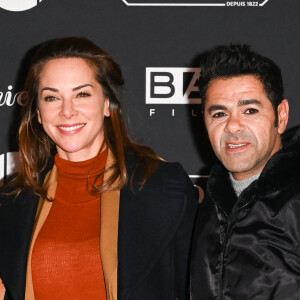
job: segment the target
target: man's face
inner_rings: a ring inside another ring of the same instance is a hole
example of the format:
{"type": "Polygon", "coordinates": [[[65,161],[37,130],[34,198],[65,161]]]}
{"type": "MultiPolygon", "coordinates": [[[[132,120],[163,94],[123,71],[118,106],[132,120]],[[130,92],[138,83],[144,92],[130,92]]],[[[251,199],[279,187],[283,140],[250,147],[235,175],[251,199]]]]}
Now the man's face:
{"type": "Polygon", "coordinates": [[[271,156],[281,148],[281,135],[284,131],[287,125],[289,108],[287,100],[283,100],[278,107],[278,126],[275,128],[275,115],[273,107],[265,92],[263,84],[253,75],[244,75],[242,76],[232,77],[225,79],[215,79],[211,81],[207,90],[204,117],[210,141],[216,155],[223,164],[233,175],[236,180],[243,180],[261,172],[271,156]]]}

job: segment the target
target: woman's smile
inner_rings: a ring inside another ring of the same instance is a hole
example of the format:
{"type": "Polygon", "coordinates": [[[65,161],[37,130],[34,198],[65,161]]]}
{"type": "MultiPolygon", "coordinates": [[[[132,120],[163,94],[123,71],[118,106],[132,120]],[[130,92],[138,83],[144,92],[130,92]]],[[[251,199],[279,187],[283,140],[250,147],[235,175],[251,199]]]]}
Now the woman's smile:
{"type": "Polygon", "coordinates": [[[95,78],[95,73],[93,68],[82,58],[60,58],[49,61],[44,67],[40,75],[38,111],[39,120],[48,136],[53,140],[56,145],[57,151],[62,158],[74,161],[81,161],[89,159],[96,156],[104,140],[104,131],[103,127],[104,117],[110,115],[109,106],[109,100],[104,96],[102,87],[95,78]]]}
{"type": "Polygon", "coordinates": [[[80,123],[82,124],[66,125],[61,125],[57,126],[60,132],[64,134],[74,134],[79,132],[86,124],[87,123],[80,123]]]}

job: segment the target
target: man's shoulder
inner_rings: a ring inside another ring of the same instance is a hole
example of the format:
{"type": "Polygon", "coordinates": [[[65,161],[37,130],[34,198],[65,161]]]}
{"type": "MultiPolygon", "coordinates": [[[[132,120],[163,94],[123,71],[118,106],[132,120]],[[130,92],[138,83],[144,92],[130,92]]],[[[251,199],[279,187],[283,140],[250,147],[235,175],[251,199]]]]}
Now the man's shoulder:
{"type": "Polygon", "coordinates": [[[277,195],[277,197],[285,198],[291,194],[299,194],[300,188],[300,127],[296,127],[285,133],[282,139],[283,141],[283,145],[282,149],[275,153],[268,162],[262,172],[257,182],[254,186],[257,193],[263,197],[271,195],[277,195]]]}

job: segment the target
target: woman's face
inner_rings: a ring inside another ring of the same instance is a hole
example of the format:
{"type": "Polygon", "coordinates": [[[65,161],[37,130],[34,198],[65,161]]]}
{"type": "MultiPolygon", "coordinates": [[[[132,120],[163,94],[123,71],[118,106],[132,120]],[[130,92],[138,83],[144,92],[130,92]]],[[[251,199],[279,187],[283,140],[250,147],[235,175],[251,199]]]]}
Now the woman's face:
{"type": "Polygon", "coordinates": [[[65,159],[73,161],[81,161],[96,157],[104,138],[104,132],[103,125],[104,117],[110,115],[109,108],[109,99],[105,98],[103,91],[101,86],[95,78],[95,74],[92,68],[84,59],[78,58],[61,58],[51,60],[45,65],[40,74],[38,92],[38,119],[48,136],[53,140],[56,145],[59,156],[65,159]]]}

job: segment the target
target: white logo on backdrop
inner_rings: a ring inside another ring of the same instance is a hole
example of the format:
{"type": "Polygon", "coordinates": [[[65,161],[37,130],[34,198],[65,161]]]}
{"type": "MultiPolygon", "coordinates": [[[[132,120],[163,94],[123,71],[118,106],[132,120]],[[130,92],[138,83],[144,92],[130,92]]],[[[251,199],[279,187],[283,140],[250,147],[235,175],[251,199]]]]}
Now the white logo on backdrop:
{"type": "Polygon", "coordinates": [[[3,181],[5,177],[11,175],[15,173],[19,170],[19,157],[18,152],[8,152],[8,153],[0,155],[0,187],[3,183],[3,181]]]}
{"type": "Polygon", "coordinates": [[[123,3],[128,6],[200,6],[219,6],[223,7],[227,6],[232,7],[261,7],[265,5],[266,3],[270,1],[271,0],[249,1],[233,1],[215,0],[211,1],[207,0],[193,0],[189,1],[181,0],[176,1],[172,0],[122,0],[123,3]]]}
{"type": "Polygon", "coordinates": [[[200,104],[201,100],[199,96],[199,89],[197,85],[197,81],[200,76],[200,68],[175,68],[147,67],[146,70],[146,104],[200,104]]]}
{"type": "Polygon", "coordinates": [[[43,0],[0,0],[0,8],[2,8],[9,11],[13,11],[16,12],[28,10],[38,5],[43,0]]]}
{"type": "Polygon", "coordinates": [[[3,106],[12,106],[16,103],[17,103],[22,106],[24,105],[24,99],[25,93],[23,92],[18,92],[14,93],[13,90],[13,86],[11,85],[9,85],[6,92],[0,91],[0,107],[3,106]]]}

